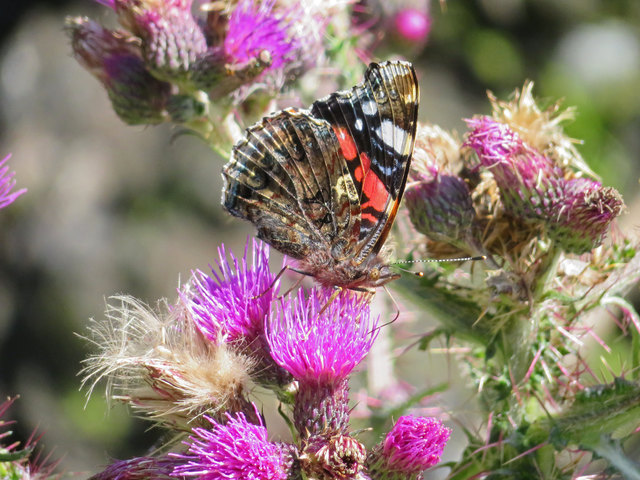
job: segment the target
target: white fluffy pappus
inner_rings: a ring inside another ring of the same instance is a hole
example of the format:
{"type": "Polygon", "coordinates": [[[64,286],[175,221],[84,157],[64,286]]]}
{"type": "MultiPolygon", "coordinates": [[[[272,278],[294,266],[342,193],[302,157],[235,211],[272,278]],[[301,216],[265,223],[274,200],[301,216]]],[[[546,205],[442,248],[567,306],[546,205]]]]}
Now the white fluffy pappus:
{"type": "Polygon", "coordinates": [[[132,296],[110,296],[103,321],[92,319],[87,339],[97,347],[98,351],[85,360],[81,374],[89,397],[101,380],[106,380],[106,398],[127,403],[155,421],[170,427],[187,430],[200,424],[209,425],[202,417],[203,413],[216,418],[224,410],[236,410],[248,403],[245,396],[250,389],[250,374],[255,365],[251,358],[235,351],[222,341],[214,343],[206,339],[196,328],[187,309],[179,302],[170,306],[166,300],[160,301],[156,311],[132,296]]]}

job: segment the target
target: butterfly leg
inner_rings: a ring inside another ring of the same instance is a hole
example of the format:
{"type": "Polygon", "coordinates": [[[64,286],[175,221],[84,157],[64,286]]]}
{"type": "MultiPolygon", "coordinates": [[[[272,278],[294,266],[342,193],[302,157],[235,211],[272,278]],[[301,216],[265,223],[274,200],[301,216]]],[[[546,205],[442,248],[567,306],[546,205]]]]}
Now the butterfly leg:
{"type": "Polygon", "coordinates": [[[318,316],[322,315],[323,313],[329,306],[337,297],[343,289],[342,287],[335,285],[337,286],[333,286],[333,292],[329,298],[326,303],[319,312],[318,316]]]}
{"type": "Polygon", "coordinates": [[[311,276],[311,274],[298,269],[294,268],[289,265],[285,265],[279,272],[269,286],[269,287],[259,294],[250,298],[253,300],[258,299],[262,297],[273,288],[278,280],[283,276],[285,272],[289,270],[302,275],[296,283],[283,294],[278,296],[278,298],[284,297],[290,293],[299,286],[305,276],[311,276]]]}
{"type": "Polygon", "coordinates": [[[260,298],[263,296],[273,288],[278,280],[279,280],[288,268],[288,265],[285,265],[275,277],[274,279],[269,286],[269,287],[259,294],[255,296],[251,297],[251,300],[255,300],[260,298]]]}

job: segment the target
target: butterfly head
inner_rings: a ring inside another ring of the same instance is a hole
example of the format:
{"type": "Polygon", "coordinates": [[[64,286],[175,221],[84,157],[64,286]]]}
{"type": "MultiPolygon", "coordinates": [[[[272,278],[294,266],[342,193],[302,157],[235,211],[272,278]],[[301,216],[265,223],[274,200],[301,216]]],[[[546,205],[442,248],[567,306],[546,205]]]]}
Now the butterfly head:
{"type": "Polygon", "coordinates": [[[365,283],[367,287],[378,287],[383,285],[389,282],[400,278],[399,274],[391,271],[390,267],[386,264],[380,263],[380,264],[371,268],[366,274],[366,281],[365,283]]]}

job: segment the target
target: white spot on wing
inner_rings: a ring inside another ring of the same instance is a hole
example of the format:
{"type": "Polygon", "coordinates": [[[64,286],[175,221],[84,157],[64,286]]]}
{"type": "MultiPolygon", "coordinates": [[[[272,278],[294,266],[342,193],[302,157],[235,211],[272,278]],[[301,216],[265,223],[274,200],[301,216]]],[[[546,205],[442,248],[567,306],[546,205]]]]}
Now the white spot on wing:
{"type": "Polygon", "coordinates": [[[390,119],[383,120],[379,129],[376,129],[376,133],[385,145],[394,149],[397,153],[402,154],[404,153],[404,146],[407,136],[407,132],[399,126],[394,124],[390,119]]]}
{"type": "Polygon", "coordinates": [[[362,119],[358,118],[355,122],[354,125],[355,129],[359,131],[363,131],[363,125],[364,127],[362,119]]]}
{"type": "Polygon", "coordinates": [[[377,106],[375,102],[371,100],[370,101],[366,101],[362,103],[362,109],[364,114],[368,116],[374,115],[377,114],[377,106]]]}

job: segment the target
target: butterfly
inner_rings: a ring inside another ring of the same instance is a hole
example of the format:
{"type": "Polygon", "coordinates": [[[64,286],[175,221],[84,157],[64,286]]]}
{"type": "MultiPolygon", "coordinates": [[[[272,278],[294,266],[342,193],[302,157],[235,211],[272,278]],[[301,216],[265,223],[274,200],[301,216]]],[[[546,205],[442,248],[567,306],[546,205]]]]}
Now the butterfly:
{"type": "Polygon", "coordinates": [[[223,168],[222,205],[230,214],[251,221],[257,228],[259,237],[284,254],[297,260],[296,271],[314,277],[320,284],[367,292],[400,276],[390,270],[384,246],[397,213],[407,180],[416,132],[419,92],[416,74],[411,63],[397,61],[370,64],[361,83],[349,90],[336,92],[313,103],[310,109],[285,109],[266,117],[246,130],[244,138],[233,147],[229,162],[223,168]]]}

